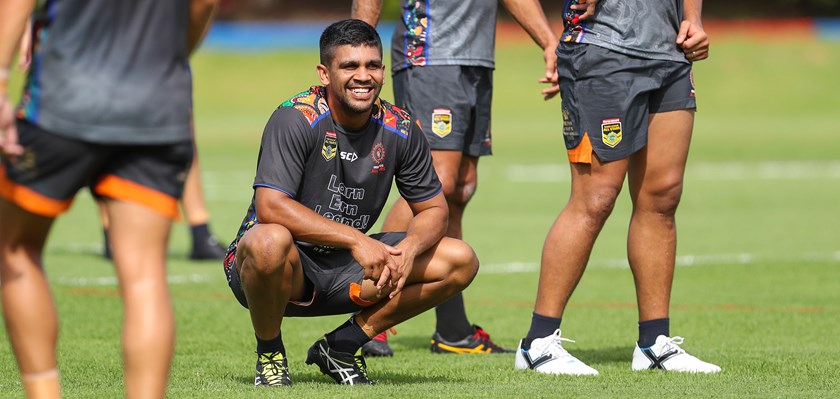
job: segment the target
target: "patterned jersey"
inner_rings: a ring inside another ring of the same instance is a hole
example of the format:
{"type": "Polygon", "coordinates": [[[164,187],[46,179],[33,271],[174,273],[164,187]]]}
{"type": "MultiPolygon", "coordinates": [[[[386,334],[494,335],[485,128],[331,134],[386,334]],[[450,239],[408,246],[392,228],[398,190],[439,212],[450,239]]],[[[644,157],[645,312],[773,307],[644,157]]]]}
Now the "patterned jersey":
{"type": "Polygon", "coordinates": [[[398,22],[392,40],[392,68],[394,72],[414,66],[437,65],[458,65],[494,68],[494,53],[496,20],[498,0],[402,0],[401,24],[398,22]]]}
{"type": "Polygon", "coordinates": [[[688,63],[682,51],[676,44],[676,39],[684,13],[683,0],[602,0],[598,2],[595,15],[587,20],[580,20],[576,17],[580,14],[568,8],[579,0],[567,0],[564,16],[564,30],[560,41],[587,43],[610,49],[617,52],[647,59],[665,60],[688,63]]]}
{"type": "Polygon", "coordinates": [[[109,144],[163,144],[191,140],[192,85],[188,61],[187,33],[189,17],[189,1],[182,0],[47,0],[36,11],[34,17],[33,56],[21,103],[18,108],[17,116],[56,134],[90,142],[109,144]]]}
{"type": "MultiPolygon", "coordinates": [[[[419,202],[433,197],[441,191],[441,185],[434,170],[428,144],[418,123],[404,111],[380,99],[374,105],[369,123],[361,130],[355,131],[343,127],[334,121],[326,100],[326,87],[314,86],[285,102],[273,113],[264,129],[253,187],[265,187],[281,191],[322,216],[366,232],[373,226],[385,205],[394,179],[401,195],[410,202],[419,202]]],[[[254,196],[237,237],[258,220],[254,196]]]]}

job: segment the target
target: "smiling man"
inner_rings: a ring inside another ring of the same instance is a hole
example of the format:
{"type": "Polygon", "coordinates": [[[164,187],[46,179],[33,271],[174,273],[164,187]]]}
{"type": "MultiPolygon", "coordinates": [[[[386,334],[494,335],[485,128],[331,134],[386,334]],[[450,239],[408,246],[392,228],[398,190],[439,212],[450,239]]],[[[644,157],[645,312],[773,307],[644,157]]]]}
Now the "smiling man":
{"type": "Polygon", "coordinates": [[[315,316],[353,313],[349,320],[311,345],[305,363],[318,365],[321,371],[340,384],[372,384],[359,348],[373,336],[432,307],[464,289],[477,273],[478,261],[472,249],[462,241],[444,237],[448,210],[423,132],[417,122],[405,112],[378,98],[384,79],[381,40],[373,27],[359,20],[344,20],[328,26],[320,38],[321,63],[316,67],[323,86],[314,86],[284,102],[271,116],[264,130],[257,164],[253,199],[234,242],[230,246],[223,266],[231,288],[238,301],[249,310],[257,342],[256,385],[285,386],[292,384],[280,329],[283,316],[315,316]],[[380,215],[394,180],[414,215],[406,232],[365,235],[380,215]]]}

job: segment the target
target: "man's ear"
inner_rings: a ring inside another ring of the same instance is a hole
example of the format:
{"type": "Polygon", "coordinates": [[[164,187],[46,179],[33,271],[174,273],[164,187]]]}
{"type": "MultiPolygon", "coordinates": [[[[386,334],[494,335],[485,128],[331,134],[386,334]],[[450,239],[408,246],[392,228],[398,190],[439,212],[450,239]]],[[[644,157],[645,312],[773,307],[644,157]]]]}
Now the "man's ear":
{"type": "Polygon", "coordinates": [[[330,81],[327,67],[326,66],[322,64],[318,64],[316,68],[321,82],[324,85],[329,85],[330,81]]]}

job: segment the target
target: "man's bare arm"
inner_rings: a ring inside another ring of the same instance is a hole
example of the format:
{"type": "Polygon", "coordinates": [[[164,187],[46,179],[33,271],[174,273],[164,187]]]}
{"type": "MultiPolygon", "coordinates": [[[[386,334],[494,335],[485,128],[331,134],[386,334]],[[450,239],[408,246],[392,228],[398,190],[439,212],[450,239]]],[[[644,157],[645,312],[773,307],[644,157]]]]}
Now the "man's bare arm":
{"type": "Polygon", "coordinates": [[[218,4],[218,0],[192,0],[190,7],[190,16],[188,34],[188,50],[191,55],[198,47],[209,29],[215,14],[216,9],[218,4]]]}
{"type": "Polygon", "coordinates": [[[382,0],[353,0],[351,11],[351,18],[361,20],[375,27],[377,25],[381,12],[382,0]]]}

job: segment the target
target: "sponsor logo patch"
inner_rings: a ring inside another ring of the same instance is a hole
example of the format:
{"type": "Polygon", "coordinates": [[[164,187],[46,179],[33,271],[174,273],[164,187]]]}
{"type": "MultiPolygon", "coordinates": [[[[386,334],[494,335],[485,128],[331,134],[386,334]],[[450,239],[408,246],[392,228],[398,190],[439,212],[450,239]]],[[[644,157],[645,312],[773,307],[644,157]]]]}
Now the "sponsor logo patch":
{"type": "Polygon", "coordinates": [[[378,142],[373,145],[370,156],[373,162],[371,173],[375,174],[386,170],[384,163],[386,152],[383,142],[378,142]]]}
{"type": "Polygon", "coordinates": [[[622,127],[621,120],[618,118],[603,119],[601,124],[602,136],[602,140],[604,144],[612,148],[616,147],[620,143],[622,139],[622,127]]]}
{"type": "Polygon", "coordinates": [[[448,135],[451,131],[452,127],[452,114],[450,109],[439,108],[433,110],[432,121],[432,131],[440,137],[444,137],[448,135]]]}
{"type": "Polygon", "coordinates": [[[337,150],[337,141],[336,132],[326,132],[322,149],[322,155],[326,161],[330,161],[335,157],[337,150]]]}

